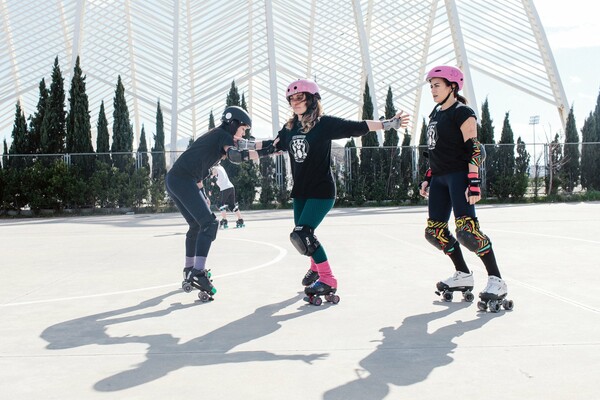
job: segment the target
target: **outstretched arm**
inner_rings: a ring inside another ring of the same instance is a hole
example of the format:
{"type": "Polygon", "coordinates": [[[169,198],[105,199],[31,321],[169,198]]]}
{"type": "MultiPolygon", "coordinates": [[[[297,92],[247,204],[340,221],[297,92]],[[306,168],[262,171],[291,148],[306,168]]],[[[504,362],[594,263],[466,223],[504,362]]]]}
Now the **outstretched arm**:
{"type": "Polygon", "coordinates": [[[370,131],[395,129],[397,130],[402,129],[406,127],[410,119],[410,115],[406,113],[401,109],[392,119],[386,120],[378,120],[380,121],[372,120],[365,120],[368,126],[370,131]]]}

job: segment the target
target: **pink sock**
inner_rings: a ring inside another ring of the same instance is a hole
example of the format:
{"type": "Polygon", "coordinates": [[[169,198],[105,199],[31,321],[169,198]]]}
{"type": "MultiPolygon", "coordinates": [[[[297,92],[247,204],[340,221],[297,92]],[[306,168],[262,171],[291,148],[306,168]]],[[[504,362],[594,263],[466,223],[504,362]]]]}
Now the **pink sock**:
{"type": "Polygon", "coordinates": [[[317,272],[318,270],[317,265],[312,257],[310,257],[310,270],[317,272]]]}
{"type": "Polygon", "coordinates": [[[332,287],[333,288],[337,288],[337,281],[332,272],[328,261],[321,262],[323,263],[316,264],[317,270],[319,274],[319,281],[320,281],[332,287]]]}

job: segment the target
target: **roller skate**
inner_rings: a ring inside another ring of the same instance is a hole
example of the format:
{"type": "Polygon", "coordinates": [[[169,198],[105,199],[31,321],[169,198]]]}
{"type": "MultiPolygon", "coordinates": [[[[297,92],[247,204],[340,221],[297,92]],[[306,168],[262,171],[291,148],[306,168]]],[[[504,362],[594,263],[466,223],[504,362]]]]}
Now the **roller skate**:
{"type": "Polygon", "coordinates": [[[318,272],[314,270],[310,269],[309,269],[305,275],[302,281],[302,285],[306,287],[312,285],[314,282],[318,280],[319,276],[318,272]]]}
{"type": "Polygon", "coordinates": [[[512,310],[514,306],[514,301],[506,299],[507,293],[507,285],[502,279],[495,276],[489,276],[487,285],[483,291],[479,294],[480,300],[477,304],[479,310],[484,311],[488,310],[496,314],[502,307],[506,310],[512,310]]]}
{"type": "Polygon", "coordinates": [[[307,296],[303,300],[316,306],[320,306],[322,304],[322,300],[320,296],[324,296],[325,300],[328,302],[335,304],[339,303],[340,297],[334,293],[336,293],[337,289],[330,286],[318,280],[306,287],[304,291],[307,296]]]}
{"type": "Polygon", "coordinates": [[[245,227],[244,220],[241,218],[236,221],[236,228],[241,228],[245,227]]]}
{"type": "Polygon", "coordinates": [[[186,267],[184,270],[184,279],[182,283],[182,288],[186,293],[190,293],[195,288],[199,290],[198,297],[202,302],[205,302],[214,300],[213,296],[216,292],[216,288],[212,285],[211,274],[210,270],[201,269],[203,270],[194,269],[191,267],[186,267]]]}
{"type": "Polygon", "coordinates": [[[222,229],[227,229],[228,227],[228,223],[227,219],[224,218],[220,220],[219,224],[219,228],[222,229]]]}
{"type": "Polygon", "coordinates": [[[449,302],[453,300],[453,292],[458,291],[462,292],[463,298],[465,301],[470,302],[474,301],[474,296],[472,292],[474,284],[473,276],[472,272],[468,274],[460,271],[456,271],[453,276],[443,281],[438,282],[436,285],[437,289],[436,294],[442,296],[444,301],[449,302]]]}

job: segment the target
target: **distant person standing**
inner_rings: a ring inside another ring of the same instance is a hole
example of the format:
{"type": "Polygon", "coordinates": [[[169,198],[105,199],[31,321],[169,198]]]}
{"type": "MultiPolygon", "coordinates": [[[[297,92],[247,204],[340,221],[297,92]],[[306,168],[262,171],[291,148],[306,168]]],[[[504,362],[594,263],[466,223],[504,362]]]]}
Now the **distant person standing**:
{"type": "Polygon", "coordinates": [[[218,206],[222,218],[219,224],[220,228],[224,229],[228,229],[227,212],[228,209],[235,214],[237,219],[236,224],[236,228],[240,228],[245,226],[243,218],[242,218],[238,203],[236,201],[235,188],[230,180],[226,171],[221,164],[218,164],[211,169],[211,176],[216,179],[216,184],[219,188],[220,192],[220,198],[218,206]]]}

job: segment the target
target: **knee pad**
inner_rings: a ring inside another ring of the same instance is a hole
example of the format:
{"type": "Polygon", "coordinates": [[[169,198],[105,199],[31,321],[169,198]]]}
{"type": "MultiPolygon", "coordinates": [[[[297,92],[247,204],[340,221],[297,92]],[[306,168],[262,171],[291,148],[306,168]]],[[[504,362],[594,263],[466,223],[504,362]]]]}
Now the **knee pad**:
{"type": "Polygon", "coordinates": [[[226,212],[228,208],[228,206],[227,205],[223,205],[219,207],[219,211],[224,212],[224,211],[226,212]]]}
{"type": "Polygon", "coordinates": [[[427,227],[425,230],[425,237],[428,242],[438,249],[444,251],[444,253],[448,255],[454,252],[456,243],[457,241],[448,229],[448,223],[446,222],[435,221],[428,218],[427,223],[427,227]]]}
{"type": "Polygon", "coordinates": [[[455,219],[457,239],[464,247],[482,257],[490,251],[492,246],[489,239],[479,228],[479,224],[477,218],[473,218],[468,216],[464,216],[455,219]]]}
{"type": "Polygon", "coordinates": [[[238,203],[235,203],[234,207],[232,211],[232,212],[236,213],[235,212],[239,211],[239,207],[238,203]]]}
{"type": "Polygon", "coordinates": [[[211,213],[210,217],[203,221],[201,225],[201,234],[207,237],[212,241],[216,240],[217,231],[218,233],[219,224],[214,213],[211,213]]]}
{"type": "Polygon", "coordinates": [[[200,225],[196,224],[192,225],[194,226],[190,226],[186,234],[186,238],[191,239],[195,239],[200,231],[200,225]]]}
{"type": "Polygon", "coordinates": [[[317,250],[320,245],[314,233],[314,229],[307,226],[296,226],[290,235],[290,240],[298,252],[303,255],[310,256],[317,250]]]}

